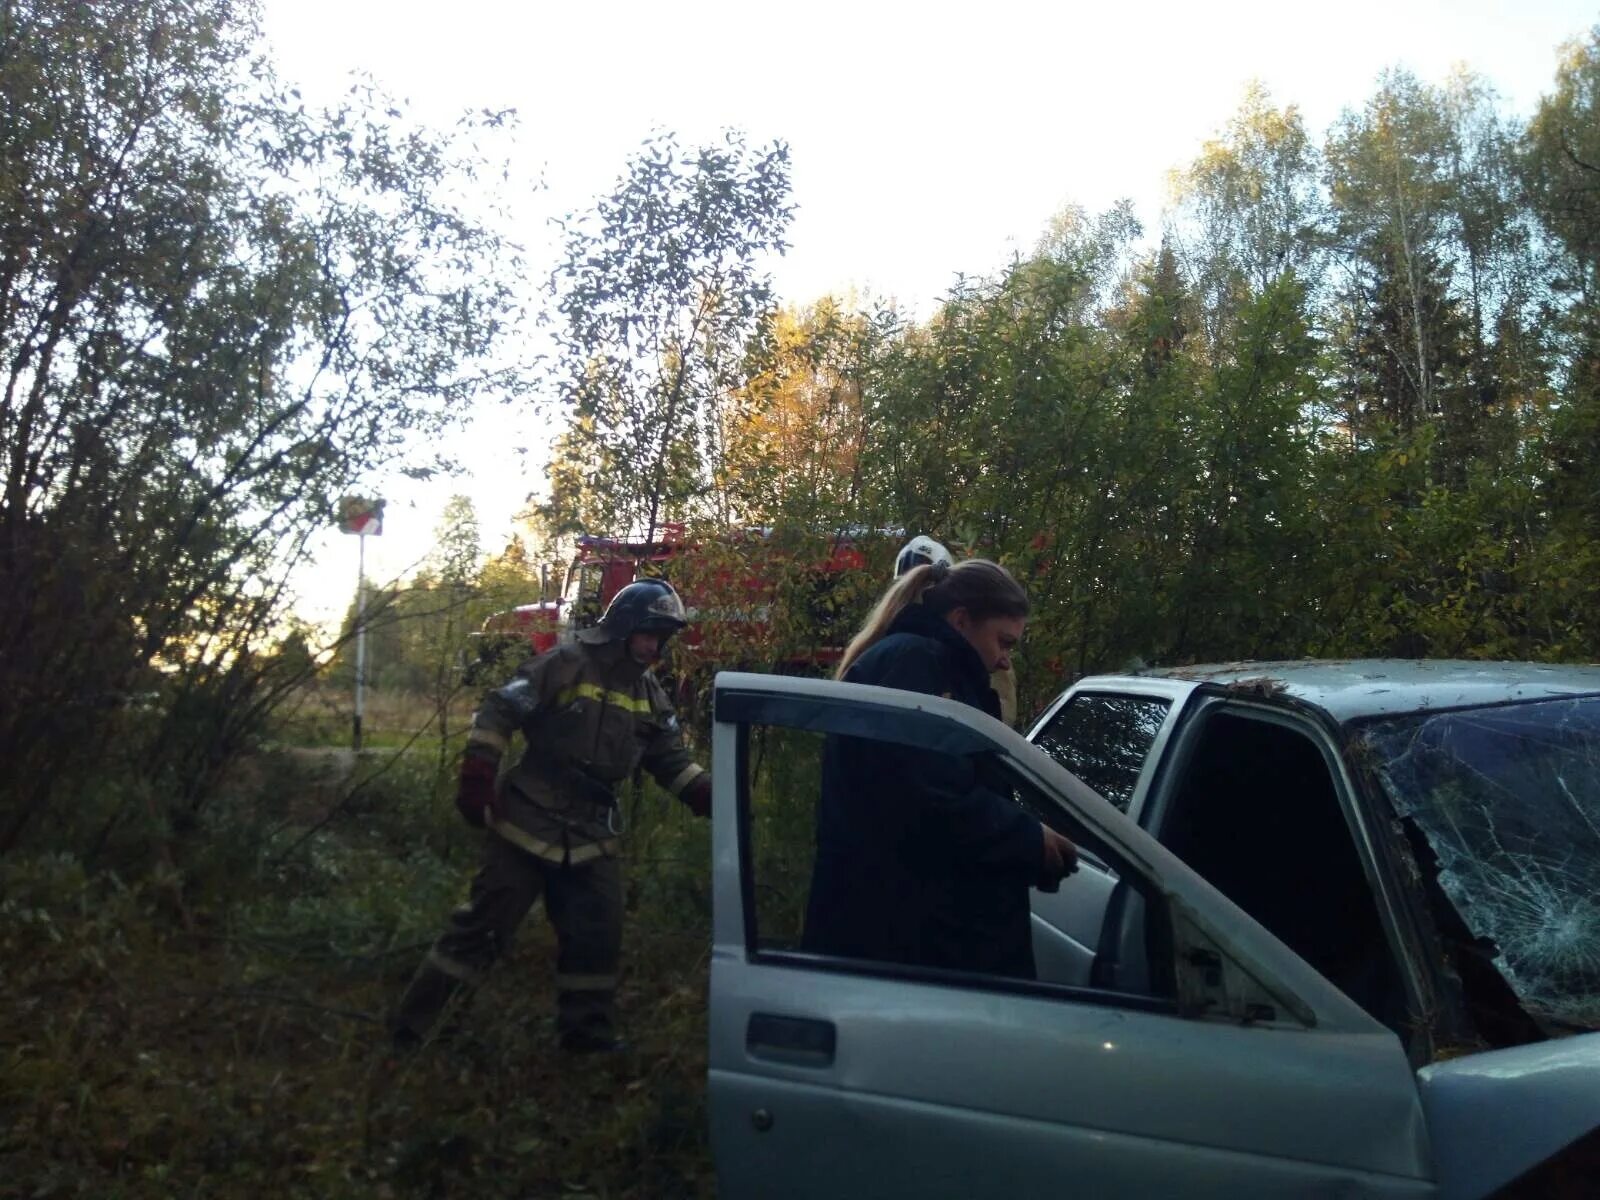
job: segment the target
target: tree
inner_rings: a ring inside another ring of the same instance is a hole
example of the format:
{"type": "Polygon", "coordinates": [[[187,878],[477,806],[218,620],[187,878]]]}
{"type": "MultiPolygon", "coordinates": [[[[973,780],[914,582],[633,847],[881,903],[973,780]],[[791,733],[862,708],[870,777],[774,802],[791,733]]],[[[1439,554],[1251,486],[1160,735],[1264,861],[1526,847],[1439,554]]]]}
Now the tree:
{"type": "Polygon", "coordinates": [[[1524,183],[1540,218],[1561,244],[1568,257],[1568,270],[1562,273],[1563,289],[1578,295],[1591,305],[1600,293],[1600,26],[1594,27],[1587,38],[1576,40],[1565,48],[1557,71],[1555,91],[1542,99],[1526,133],[1521,164],[1524,183]]]}
{"type": "Polygon", "coordinates": [[[553,468],[547,524],[557,528],[602,525],[651,537],[664,519],[686,517],[711,489],[710,464],[720,457],[719,404],[742,381],[743,355],[771,308],[771,287],[761,259],[785,249],[784,234],[791,215],[788,150],[782,143],[751,149],[741,134],[729,131],[720,143],[685,152],[672,134],[653,136],[629,162],[615,192],[601,199],[592,213],[565,219],[565,254],[550,283],[562,324],[557,334],[561,351],[559,387],[572,415],[553,468]]]}
{"type": "MultiPolygon", "coordinates": [[[[1593,585],[1600,559],[1600,491],[1594,466],[1600,447],[1600,25],[1564,49],[1557,71],[1554,91],[1542,99],[1525,135],[1520,161],[1521,175],[1535,213],[1555,250],[1550,273],[1554,295],[1547,322],[1556,332],[1565,388],[1551,424],[1550,467],[1546,488],[1556,539],[1562,547],[1556,579],[1590,581],[1581,593],[1585,624],[1592,637],[1600,628],[1600,597],[1593,585]]],[[[1593,641],[1580,643],[1593,654],[1593,641]]]]}
{"type": "Polygon", "coordinates": [[[1306,291],[1291,271],[1285,273],[1239,311],[1228,355],[1202,377],[1191,422],[1200,470],[1190,485],[1185,542],[1188,551],[1172,590],[1175,621],[1166,654],[1180,663],[1198,656],[1273,656],[1299,644],[1304,636],[1303,611],[1317,599],[1306,577],[1321,542],[1314,529],[1304,467],[1314,430],[1310,417],[1319,407],[1321,347],[1310,331],[1306,291]]]}
{"type": "Polygon", "coordinates": [[[1600,28],[1564,48],[1552,93],[1541,100],[1522,147],[1521,172],[1532,206],[1556,251],[1551,271],[1554,297],[1548,323],[1556,330],[1563,386],[1550,423],[1549,468],[1541,498],[1551,514],[1549,569],[1543,578],[1545,594],[1559,597],[1561,611],[1552,628],[1566,632],[1568,653],[1593,657],[1600,630],[1600,492],[1594,463],[1600,450],[1600,28]]]}
{"type": "Polygon", "coordinates": [[[435,531],[435,544],[430,558],[439,578],[447,585],[469,586],[479,570],[482,553],[476,509],[470,497],[457,493],[446,503],[435,531]]]}
{"type": "Polygon", "coordinates": [[[764,343],[752,356],[750,377],[722,406],[721,458],[716,465],[716,507],[725,524],[787,525],[816,532],[857,521],[861,496],[860,462],[866,431],[863,398],[864,381],[877,345],[894,320],[893,314],[848,312],[831,296],[801,310],[786,309],[774,315],[764,343]]]}
{"type": "Polygon", "coordinates": [[[1201,299],[1209,345],[1219,348],[1229,336],[1241,309],[1288,272],[1294,272],[1304,285],[1313,288],[1320,280],[1320,252],[1326,243],[1327,206],[1319,184],[1320,157],[1296,106],[1277,109],[1263,85],[1252,83],[1222,136],[1206,143],[1196,161],[1172,179],[1177,206],[1169,225],[1169,237],[1201,299]]]}
{"type": "Polygon", "coordinates": [[[1342,295],[1358,346],[1376,346],[1384,367],[1373,373],[1381,381],[1391,374],[1401,385],[1364,403],[1387,413],[1403,431],[1419,429],[1437,412],[1441,365],[1445,360],[1443,323],[1448,321],[1450,260],[1442,251],[1448,235],[1449,164],[1454,154],[1448,121],[1437,93],[1402,71],[1384,76],[1377,93],[1360,112],[1346,112],[1330,136],[1326,153],[1339,242],[1348,276],[1342,295]]]}
{"type": "MultiPolygon", "coordinates": [[[[17,0],[0,10],[0,756],[13,766],[0,788],[0,853],[13,844],[77,764],[105,770],[107,755],[82,756],[106,710],[141,679],[163,691],[165,718],[136,756],[138,773],[171,776],[161,791],[181,807],[199,804],[207,780],[259,714],[260,655],[284,611],[286,573],[332,516],[335,498],[375,468],[421,467],[415,447],[486,391],[516,391],[518,373],[490,365],[518,312],[514,251],[455,205],[456,185],[480,169],[445,138],[407,126],[402,110],[364,84],[331,111],[310,111],[258,55],[254,8],[240,0],[157,0],[150,4],[17,0]]],[[[492,114],[463,124],[462,135],[503,120],[492,114]]]]}
{"type": "Polygon", "coordinates": [[[1478,461],[1515,454],[1514,405],[1534,388],[1546,358],[1535,335],[1540,287],[1532,231],[1518,196],[1514,167],[1515,129],[1500,115],[1492,89],[1478,77],[1458,70],[1442,88],[1429,87],[1401,73],[1389,74],[1362,113],[1347,113],[1329,141],[1329,169],[1347,275],[1341,298],[1351,385],[1344,404],[1356,437],[1375,435],[1371,420],[1385,420],[1405,436],[1426,432],[1433,440],[1432,462],[1438,480],[1460,489],[1478,461]]]}

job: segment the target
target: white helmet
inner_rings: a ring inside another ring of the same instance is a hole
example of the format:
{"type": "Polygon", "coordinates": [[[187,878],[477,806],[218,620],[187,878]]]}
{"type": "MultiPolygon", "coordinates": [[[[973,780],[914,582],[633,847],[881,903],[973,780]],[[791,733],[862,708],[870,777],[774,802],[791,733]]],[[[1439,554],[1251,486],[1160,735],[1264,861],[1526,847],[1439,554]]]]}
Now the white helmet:
{"type": "Polygon", "coordinates": [[[902,548],[896,558],[894,576],[898,578],[917,566],[942,564],[953,567],[953,560],[948,548],[924,535],[914,538],[902,548]]]}

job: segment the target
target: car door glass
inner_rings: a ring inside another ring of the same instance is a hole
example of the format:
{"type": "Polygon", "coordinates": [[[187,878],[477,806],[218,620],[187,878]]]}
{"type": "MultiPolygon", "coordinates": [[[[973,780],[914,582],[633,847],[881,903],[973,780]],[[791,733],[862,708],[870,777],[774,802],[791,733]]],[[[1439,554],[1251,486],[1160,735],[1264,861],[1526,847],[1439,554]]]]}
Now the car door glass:
{"type": "Polygon", "coordinates": [[[750,798],[749,821],[756,945],[763,950],[799,950],[801,945],[816,848],[816,810],[821,781],[824,737],[821,733],[759,725],[749,730],[746,766],[746,793],[750,798]]]}
{"type": "MultiPolygon", "coordinates": [[[[866,971],[880,964],[898,976],[915,969],[1087,988],[1095,986],[1091,957],[1106,945],[1127,958],[1145,956],[1143,933],[1131,944],[1096,928],[1081,938],[1091,956],[1076,979],[1038,972],[1033,963],[1034,935],[1028,907],[1033,872],[961,858],[961,838],[949,838],[952,827],[982,842],[990,825],[1013,811],[1025,830],[1033,819],[1052,826],[1101,860],[1126,870],[1117,853],[1086,838],[1053,800],[996,753],[941,740],[938,747],[907,745],[898,729],[872,730],[857,722],[850,737],[753,721],[742,728],[740,790],[744,806],[747,946],[755,958],[847,961],[866,971]],[[963,788],[986,795],[989,808],[978,823],[950,816],[963,788]],[[869,773],[871,787],[842,789],[842,772],[869,773]],[[931,799],[917,789],[931,779],[959,786],[931,799]],[[998,869],[1011,870],[1017,882],[1006,888],[984,882],[998,869]]],[[[1128,995],[1171,997],[1170,969],[1142,964],[1124,968],[1119,978],[1145,981],[1136,989],[1106,985],[1100,990],[1128,995]]],[[[1060,895],[1070,896],[1092,869],[1060,881],[1060,895]]],[[[1029,853],[1039,853],[1036,835],[1026,840],[1029,853]]],[[[1001,843],[987,841],[987,852],[1004,853],[1001,843]]]]}
{"type": "Polygon", "coordinates": [[[1148,753],[1171,705],[1167,698],[1085,692],[1070,698],[1033,741],[1120,810],[1127,811],[1148,753]]]}

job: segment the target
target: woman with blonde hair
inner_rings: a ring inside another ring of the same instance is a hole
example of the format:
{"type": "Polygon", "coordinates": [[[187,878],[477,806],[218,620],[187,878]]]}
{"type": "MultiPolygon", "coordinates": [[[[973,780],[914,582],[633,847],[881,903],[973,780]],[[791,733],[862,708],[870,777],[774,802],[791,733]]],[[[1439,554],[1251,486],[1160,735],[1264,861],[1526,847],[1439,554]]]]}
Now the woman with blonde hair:
{"type": "MultiPolygon", "coordinates": [[[[1077,865],[1073,843],[979,781],[972,760],[896,744],[832,735],[825,746],[815,863],[802,946],[815,953],[1032,978],[1034,974],[1028,895],[1030,885],[1053,886],[1077,865]]],[[[838,678],[953,698],[999,718],[999,701],[989,683],[990,673],[1009,668],[1011,653],[1022,637],[1030,605],[1021,586],[997,563],[973,558],[954,566],[938,561],[906,571],[880,600],[840,661],[838,678]]]]}
{"type": "MultiPolygon", "coordinates": [[[[907,543],[896,556],[894,576],[897,580],[918,565],[935,565],[942,562],[947,566],[954,566],[954,559],[944,545],[925,535],[919,535],[907,543]]],[[[1015,673],[1009,664],[990,673],[990,685],[997,695],[1000,707],[1000,718],[1005,724],[1014,726],[1018,715],[1018,697],[1015,673]]]]}

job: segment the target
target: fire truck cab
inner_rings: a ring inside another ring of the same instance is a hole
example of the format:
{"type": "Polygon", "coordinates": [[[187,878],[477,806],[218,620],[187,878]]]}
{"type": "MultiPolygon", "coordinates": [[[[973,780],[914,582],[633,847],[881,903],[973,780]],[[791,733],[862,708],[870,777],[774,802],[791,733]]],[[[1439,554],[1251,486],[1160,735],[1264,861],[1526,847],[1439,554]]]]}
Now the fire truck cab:
{"type": "Polygon", "coordinates": [[[894,537],[898,530],[847,530],[827,539],[827,544],[805,552],[805,565],[797,571],[795,553],[777,551],[773,530],[757,527],[727,535],[731,553],[714,566],[706,546],[689,539],[682,524],[666,524],[650,540],[584,534],[576,539],[576,551],[557,590],[546,581],[540,601],[494,614],[486,620],[479,641],[478,669],[543,652],[597,622],[617,592],[639,577],[667,578],[681,594],[693,623],[677,644],[684,649],[678,675],[702,665],[729,665],[697,662],[711,653],[730,654],[730,642],[749,648],[759,643],[769,627],[781,577],[802,576],[815,594],[817,636],[810,644],[785,651],[781,661],[765,664],[782,668],[828,667],[837,661],[848,632],[834,628],[843,609],[831,599],[834,587],[847,573],[867,567],[864,544],[868,537],[894,537]],[[760,547],[757,553],[737,553],[743,547],[760,547]]]}

